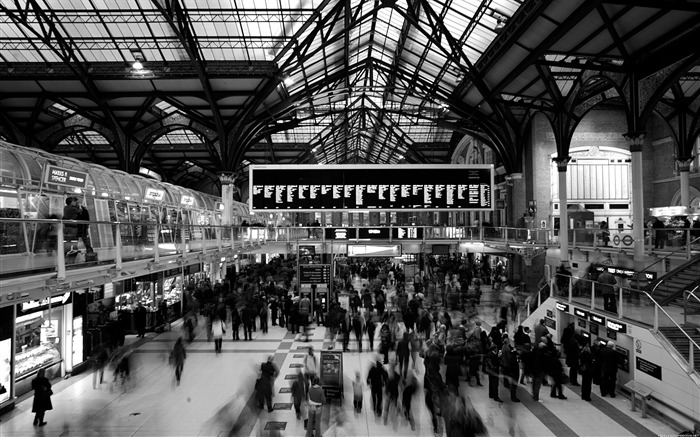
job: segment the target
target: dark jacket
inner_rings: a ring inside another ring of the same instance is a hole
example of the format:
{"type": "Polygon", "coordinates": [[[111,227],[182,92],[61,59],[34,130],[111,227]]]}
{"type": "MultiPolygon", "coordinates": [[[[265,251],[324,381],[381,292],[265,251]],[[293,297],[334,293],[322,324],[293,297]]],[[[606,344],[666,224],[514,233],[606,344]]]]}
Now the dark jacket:
{"type": "Polygon", "coordinates": [[[37,377],[32,380],[31,385],[35,393],[34,396],[32,408],[32,412],[41,412],[49,410],[52,410],[51,393],[51,385],[49,381],[46,377],[37,377]]]}

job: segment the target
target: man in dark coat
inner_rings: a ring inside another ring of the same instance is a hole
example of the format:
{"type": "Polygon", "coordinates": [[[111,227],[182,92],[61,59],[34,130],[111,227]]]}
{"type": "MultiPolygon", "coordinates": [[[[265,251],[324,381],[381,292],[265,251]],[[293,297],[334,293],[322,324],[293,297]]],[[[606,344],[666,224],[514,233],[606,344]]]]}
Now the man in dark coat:
{"type": "Polygon", "coordinates": [[[137,332],[137,337],[144,338],[147,320],[147,311],[140,302],[139,302],[134,310],[134,321],[137,332]]]}
{"type": "Polygon", "coordinates": [[[383,389],[388,381],[388,376],[387,372],[384,368],[381,361],[377,361],[375,366],[372,367],[368,373],[367,382],[371,389],[372,402],[373,408],[377,416],[380,417],[382,413],[382,405],[383,389]]]}
{"type": "Polygon", "coordinates": [[[616,395],[616,383],[619,359],[619,355],[616,351],[616,344],[612,341],[608,341],[605,348],[604,346],[600,351],[598,357],[600,364],[602,376],[600,384],[601,394],[604,397],[610,395],[613,399],[616,395]]]}
{"type": "Polygon", "coordinates": [[[258,391],[258,406],[260,409],[264,408],[263,401],[267,403],[268,412],[273,412],[272,401],[272,392],[274,384],[274,381],[279,372],[276,366],[273,362],[273,356],[269,356],[267,361],[261,365],[261,375],[256,384],[256,388],[258,391]]]}
{"type": "Polygon", "coordinates": [[[405,378],[407,376],[410,353],[410,335],[408,332],[404,332],[402,339],[398,341],[396,348],[396,354],[398,359],[399,365],[399,374],[405,378]]]}

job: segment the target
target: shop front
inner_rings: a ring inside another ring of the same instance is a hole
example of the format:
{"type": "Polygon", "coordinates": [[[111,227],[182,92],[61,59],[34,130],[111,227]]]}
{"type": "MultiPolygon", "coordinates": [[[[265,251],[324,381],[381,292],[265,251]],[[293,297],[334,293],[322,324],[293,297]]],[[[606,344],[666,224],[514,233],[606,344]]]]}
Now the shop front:
{"type": "Polygon", "coordinates": [[[16,306],[14,357],[15,396],[20,396],[31,390],[31,380],[41,368],[46,370],[46,376],[50,379],[65,375],[68,368],[72,370],[71,362],[73,342],[72,292],[68,291],[62,294],[53,296],[49,299],[35,300],[21,303],[16,306]]]}

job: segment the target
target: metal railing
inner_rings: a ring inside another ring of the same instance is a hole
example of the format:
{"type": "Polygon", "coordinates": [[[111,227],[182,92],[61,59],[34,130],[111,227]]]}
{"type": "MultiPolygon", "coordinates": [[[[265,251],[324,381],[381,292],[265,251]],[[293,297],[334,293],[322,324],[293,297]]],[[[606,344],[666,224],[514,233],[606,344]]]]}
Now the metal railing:
{"type": "MultiPolygon", "coordinates": [[[[669,307],[668,311],[656,301],[650,293],[644,290],[623,286],[615,286],[613,295],[596,289],[606,286],[590,279],[573,276],[567,276],[568,282],[568,290],[558,290],[552,296],[599,312],[607,317],[611,315],[620,320],[629,320],[639,324],[649,326],[654,332],[659,332],[661,327],[669,327],[676,328],[686,337],[689,347],[688,357],[682,357],[688,361],[688,372],[694,372],[694,357],[696,353],[700,353],[700,346],[695,341],[675,319],[683,316],[683,325],[692,324],[700,325],[700,315],[688,316],[685,307],[669,307]],[[688,317],[694,319],[689,322],[688,317]],[[678,311],[675,315],[671,313],[678,311]]],[[[695,287],[692,291],[691,295],[697,299],[694,293],[699,287],[695,287]]]]}

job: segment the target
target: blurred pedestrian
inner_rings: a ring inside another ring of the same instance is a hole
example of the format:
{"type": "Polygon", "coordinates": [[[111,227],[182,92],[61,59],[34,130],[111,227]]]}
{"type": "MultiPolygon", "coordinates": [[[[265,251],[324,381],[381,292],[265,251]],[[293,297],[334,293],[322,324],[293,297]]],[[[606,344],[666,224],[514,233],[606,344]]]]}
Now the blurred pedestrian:
{"type": "Polygon", "coordinates": [[[306,435],[306,437],[322,437],[321,429],[322,415],[322,409],[326,401],[325,395],[323,389],[319,384],[320,381],[318,376],[314,376],[312,385],[309,389],[309,417],[306,435]]]}
{"type": "Polygon", "coordinates": [[[261,375],[255,388],[258,390],[258,407],[263,410],[264,406],[263,401],[267,403],[268,412],[273,412],[272,400],[274,381],[279,372],[273,361],[274,356],[270,355],[265,363],[261,364],[261,375]]]}
{"type": "Polygon", "coordinates": [[[306,375],[307,383],[311,383],[313,377],[317,375],[318,371],[318,364],[316,356],[315,356],[313,347],[309,346],[307,351],[307,355],[304,356],[304,360],[303,362],[306,375]]]}
{"type": "Polygon", "coordinates": [[[34,391],[34,396],[32,410],[35,414],[35,418],[33,424],[35,426],[45,426],[47,423],[44,419],[45,412],[52,409],[51,395],[53,394],[49,380],[45,375],[45,368],[40,368],[36,377],[31,381],[31,386],[34,391]]]}
{"type": "Polygon", "coordinates": [[[372,403],[373,409],[377,417],[381,417],[382,411],[383,390],[388,378],[387,373],[383,366],[381,361],[377,360],[376,364],[370,370],[367,378],[367,382],[371,389],[372,403]]]}
{"type": "Polygon", "coordinates": [[[182,341],[182,337],[179,337],[176,342],[171,353],[170,359],[172,364],[175,368],[175,374],[178,386],[180,385],[181,377],[184,365],[184,361],[186,358],[186,351],[184,345],[182,341]]]}
{"type": "Polygon", "coordinates": [[[226,333],[224,321],[216,316],[212,321],[212,334],[214,341],[215,349],[215,353],[218,354],[222,349],[223,335],[226,333]]]}
{"type": "MultiPolygon", "coordinates": [[[[292,384],[291,389],[292,397],[297,419],[298,420],[302,418],[302,413],[306,416],[306,412],[302,408],[302,403],[307,400],[309,384],[301,371],[297,371],[297,378],[292,384]]],[[[307,418],[308,417],[304,417],[306,422],[307,418]]]]}
{"type": "Polygon", "coordinates": [[[356,414],[360,414],[362,410],[363,397],[364,385],[361,379],[361,375],[359,371],[355,371],[355,379],[353,382],[353,404],[354,410],[356,414]]]}

